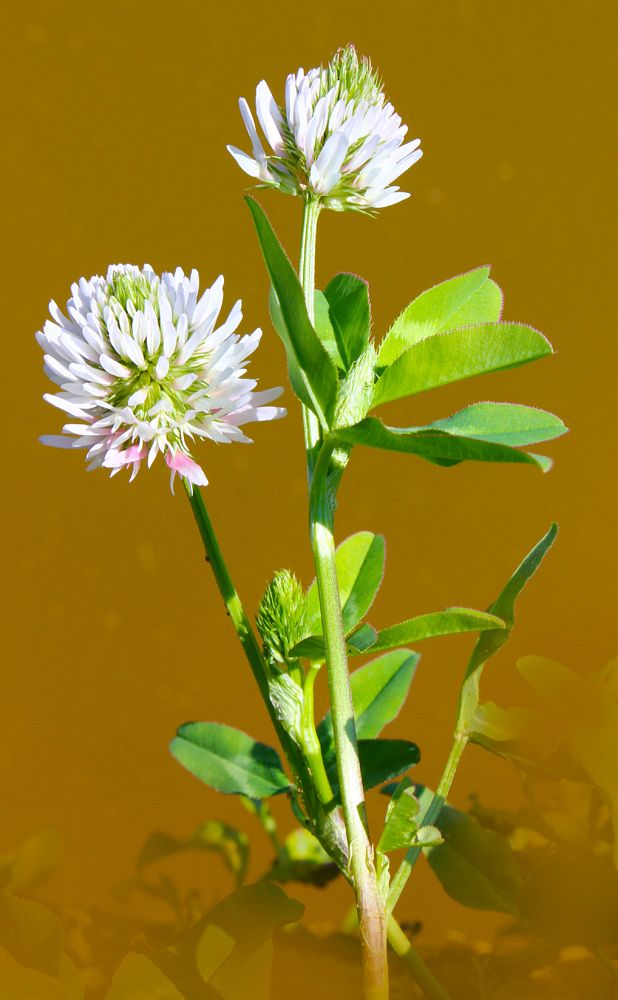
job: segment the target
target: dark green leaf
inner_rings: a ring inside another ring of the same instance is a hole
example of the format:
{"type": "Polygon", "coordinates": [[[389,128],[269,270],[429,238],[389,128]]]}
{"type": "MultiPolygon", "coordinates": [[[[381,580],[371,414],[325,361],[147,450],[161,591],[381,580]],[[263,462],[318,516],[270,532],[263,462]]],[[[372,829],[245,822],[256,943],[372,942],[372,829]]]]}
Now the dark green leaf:
{"type": "MultiPolygon", "coordinates": [[[[396,718],[406,699],[419,656],[405,649],[398,649],[377,658],[351,673],[350,680],[358,739],[376,738],[385,726],[396,718]]],[[[332,723],[330,710],[318,725],[318,735],[323,747],[332,744],[332,723]]]]}
{"type": "Polygon", "coordinates": [[[507,445],[472,437],[467,437],[432,428],[395,428],[384,425],[377,418],[369,417],[350,427],[338,429],[336,433],[337,439],[344,445],[358,444],[390,451],[417,455],[437,464],[453,465],[465,460],[505,463],[522,463],[536,465],[546,472],[551,466],[551,461],[545,457],[519,451],[507,445]]]}
{"type": "Polygon", "coordinates": [[[371,319],[368,286],[365,281],[353,274],[342,273],[335,276],[329,283],[324,292],[325,297],[328,302],[331,322],[338,347],[338,352],[347,370],[363,352],[369,341],[371,319]]]}
{"type": "Polygon", "coordinates": [[[251,211],[266,264],[275,293],[274,312],[275,327],[285,346],[292,385],[299,398],[317,414],[324,428],[328,428],[332,422],[337,393],[337,376],[335,366],[312,326],[308,316],[303,291],[295,271],[280,244],[265,213],[255,200],[248,196],[246,200],[251,211]]]}
{"type": "MultiPolygon", "coordinates": [[[[362,531],[350,536],[339,545],[336,551],[336,565],[344,626],[346,634],[361,621],[373,603],[383,577],[385,553],[385,541],[383,536],[367,531],[362,531]]],[[[322,633],[322,627],[317,584],[315,579],[307,593],[307,626],[310,631],[317,634],[322,633]]]]}
{"type": "Polygon", "coordinates": [[[493,322],[500,320],[502,305],[502,293],[496,284],[489,279],[490,267],[484,266],[454,277],[435,286],[422,293],[401,313],[387,333],[380,348],[378,363],[379,367],[388,366],[410,346],[435,334],[466,325],[493,322]]]}
{"type": "Polygon", "coordinates": [[[555,539],[559,528],[553,523],[549,530],[530,552],[515,571],[496,601],[487,610],[502,619],[507,627],[483,632],[477,641],[467,668],[461,690],[458,709],[458,730],[463,733],[468,730],[479,703],[479,688],[480,676],[484,665],[508,640],[514,624],[515,606],[517,598],[528,581],[535,573],[555,539]]]}
{"type": "Polygon", "coordinates": [[[372,649],[376,651],[439,636],[505,627],[503,622],[494,615],[465,608],[454,607],[441,612],[425,614],[379,631],[377,639],[372,649]]]}
{"type": "Polygon", "coordinates": [[[374,396],[374,406],[478,375],[517,367],[551,353],[551,345],[540,332],[524,324],[496,322],[465,327],[434,335],[420,341],[404,352],[384,371],[376,385],[374,396]]]}
{"type": "MultiPolygon", "coordinates": [[[[448,805],[443,805],[435,824],[445,839],[445,843],[424,849],[430,865],[448,894],[463,905],[478,909],[517,914],[523,881],[508,841],[486,829],[466,814],[448,805]]],[[[425,788],[420,792],[421,816],[425,813],[433,797],[433,793],[425,788]]]]}
{"type": "Polygon", "coordinates": [[[215,722],[196,722],[182,725],[169,746],[173,756],[186,768],[203,782],[221,792],[244,795],[253,798],[266,798],[286,790],[289,784],[276,751],[268,746],[257,742],[240,730],[215,722]]]}
{"type": "MultiPolygon", "coordinates": [[[[358,740],[358,749],[364,788],[369,789],[400,775],[419,762],[420,752],[417,745],[407,740],[391,739],[358,740]]],[[[340,796],[335,756],[332,747],[326,747],[324,755],[325,767],[337,802],[341,801],[340,796]]]]}

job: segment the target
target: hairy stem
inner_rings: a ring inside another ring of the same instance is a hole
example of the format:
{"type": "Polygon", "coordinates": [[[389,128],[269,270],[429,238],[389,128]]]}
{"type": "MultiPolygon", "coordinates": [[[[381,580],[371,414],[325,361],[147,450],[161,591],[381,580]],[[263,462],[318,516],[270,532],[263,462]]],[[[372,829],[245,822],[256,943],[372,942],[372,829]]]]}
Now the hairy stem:
{"type": "MultiPolygon", "coordinates": [[[[299,279],[304,292],[308,315],[311,322],[314,322],[315,267],[317,232],[317,226],[320,210],[320,201],[313,199],[307,199],[304,204],[302,222],[299,268],[299,279]]],[[[307,468],[309,484],[310,485],[321,439],[321,430],[317,416],[307,406],[302,406],[305,446],[307,458],[307,468]]]]}
{"type": "Polygon", "coordinates": [[[388,940],[391,947],[408,969],[427,1000],[450,1000],[449,994],[445,990],[422,959],[396,920],[391,916],[388,921],[388,940]]]}
{"type": "MultiPolygon", "coordinates": [[[[457,733],[441,778],[436,791],[426,813],[422,818],[423,825],[431,825],[437,819],[450,791],[458,765],[468,740],[466,735],[457,733]]],[[[391,882],[387,906],[388,914],[392,912],[405,886],[415,864],[422,850],[420,847],[411,847],[406,854],[391,882]]]]}
{"type": "Polygon", "coordinates": [[[386,951],[386,923],[384,903],[379,891],[366,818],[365,797],[358,752],[355,720],[350,686],[345,636],[336,568],[333,529],[334,500],[329,486],[328,475],[332,447],[324,443],[314,470],[310,502],[310,528],[325,645],[334,741],[343,812],[349,847],[349,872],[356,896],[363,955],[365,998],[373,1000],[388,997],[388,971],[386,951]]]}

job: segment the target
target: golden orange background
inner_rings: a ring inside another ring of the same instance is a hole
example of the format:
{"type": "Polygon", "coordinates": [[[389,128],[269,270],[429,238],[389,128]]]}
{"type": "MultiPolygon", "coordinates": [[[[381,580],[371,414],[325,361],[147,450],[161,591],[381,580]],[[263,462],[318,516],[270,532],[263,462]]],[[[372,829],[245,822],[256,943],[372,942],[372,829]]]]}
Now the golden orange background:
{"type": "MultiPolygon", "coordinates": [[[[370,280],[377,336],[420,289],[487,261],[506,294],[506,317],[533,323],[552,339],[558,355],[535,366],[470,382],[390,407],[392,422],[412,424],[443,416],[476,399],[513,400],[546,407],[562,415],[573,433],[547,449],[558,462],[547,477],[528,468],[472,465],[444,471],[417,460],[366,451],[355,454],[341,493],[337,535],[367,528],[387,535],[387,575],[370,620],[380,626],[455,603],[484,608],[553,518],[562,525],[558,544],[521,602],[517,633],[485,674],[484,694],[505,705],[527,697],[512,668],[518,655],[540,652],[576,668],[598,667],[616,652],[615,265],[615,122],[611,121],[615,25],[607,2],[414,2],[338,4],[163,2],[7,2],[3,8],[3,231],[4,597],[0,854],[43,826],[54,826],[66,837],[66,859],[51,888],[57,897],[84,900],[105,892],[129,874],[143,838],[155,828],[186,836],[203,818],[220,817],[256,833],[254,874],[269,862],[270,849],[238,802],[205,789],[171,759],[166,747],[178,724],[191,718],[224,720],[270,742],[269,724],[203,561],[189,507],[181,494],[171,498],[163,468],[140,474],[135,484],[84,471],[83,456],[42,448],[37,435],[58,432],[63,418],[40,399],[47,386],[33,333],[44,323],[49,297],[64,305],[71,281],[120,261],[199,269],[205,284],[225,273],[227,306],[243,296],[246,332],[261,324],[267,333],[251,368],[265,386],[286,383],[284,356],[267,319],[267,281],[242,193],[247,180],[224,150],[227,142],[248,146],[236,104],[263,76],[280,96],[287,71],[324,61],[337,46],[352,40],[381,68],[389,96],[425,149],[424,159],[403,179],[413,198],[376,219],[325,214],[319,224],[318,281],[323,285],[336,270],[353,270],[370,280]]],[[[288,420],[256,429],[254,447],[200,448],[211,483],[205,496],[239,590],[251,612],[274,569],[287,565],[311,581],[299,408],[287,390],[288,420]]],[[[390,734],[418,740],[424,755],[418,778],[434,784],[447,752],[457,690],[472,639],[427,642],[409,701],[390,734]]],[[[446,927],[486,934],[498,918],[467,911],[447,899],[423,865],[401,903],[402,918],[423,918],[429,934],[446,927]]],[[[472,790],[496,807],[517,802],[519,780],[509,766],[472,747],[463,760],[452,798],[464,807],[472,790]]],[[[297,253],[300,204],[271,192],[259,195],[291,255],[297,253]]],[[[352,899],[338,883],[321,892],[292,888],[314,921],[342,917],[352,899]]],[[[230,886],[216,857],[194,857],[188,874],[213,901],[230,886]]],[[[386,802],[374,795],[372,816],[375,827],[386,802]]],[[[285,801],[274,810],[290,826],[285,801]]]]}

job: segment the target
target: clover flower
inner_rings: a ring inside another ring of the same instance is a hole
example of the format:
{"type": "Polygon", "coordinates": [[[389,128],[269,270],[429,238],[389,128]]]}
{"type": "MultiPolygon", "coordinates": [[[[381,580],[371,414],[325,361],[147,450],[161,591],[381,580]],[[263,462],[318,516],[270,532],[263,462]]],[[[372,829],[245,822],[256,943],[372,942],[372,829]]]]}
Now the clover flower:
{"type": "Polygon", "coordinates": [[[78,421],[65,424],[62,435],[42,436],[42,442],[55,447],[87,449],[88,470],[104,466],[113,474],[130,467],[132,482],[144,460],[150,467],[160,452],[171,472],[171,488],[176,473],[195,485],[207,485],[206,475],[191,455],[190,442],[203,437],[219,443],[251,441],[239,428],[248,422],[271,420],[285,415],[285,409],[266,405],[282,393],[281,387],[255,393],[256,381],[244,377],[246,360],[259,345],[261,330],[242,337],[234,334],[242,319],[241,302],[237,300],[223,324],[215,328],[223,302],[223,276],[199,296],[199,275],[195,269],[187,278],[181,268],[159,277],[150,266],[113,265],[104,277],[82,278],[72,286],[66,317],[52,300],[49,308],[52,318],[36,336],[45,353],[45,372],[61,391],[43,397],[78,421]]]}
{"type": "Polygon", "coordinates": [[[288,193],[316,199],[331,209],[368,212],[394,204],[410,196],[392,183],[421,157],[420,139],[402,142],[408,130],[385,97],[380,80],[367,57],[359,58],[353,46],[347,46],[336,53],[327,66],[311,69],[306,75],[302,68],[287,77],[284,106],[277,104],[266,82],[262,80],[256,88],[256,114],[271,153],[265,150],[247,101],[242,97],[239,102],[241,114],[252,144],[252,156],[233,146],[227,147],[241,168],[264,185],[277,187],[288,193]]]}

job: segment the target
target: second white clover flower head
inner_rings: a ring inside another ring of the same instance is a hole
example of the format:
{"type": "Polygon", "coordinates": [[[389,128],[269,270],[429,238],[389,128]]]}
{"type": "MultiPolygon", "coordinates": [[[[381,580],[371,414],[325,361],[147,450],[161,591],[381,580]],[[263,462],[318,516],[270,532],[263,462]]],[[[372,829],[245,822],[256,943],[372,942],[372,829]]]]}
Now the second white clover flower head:
{"type": "Polygon", "coordinates": [[[172,488],[176,473],[195,485],[207,485],[205,473],[192,457],[191,442],[204,437],[219,443],[251,441],[239,428],[248,422],[270,420],[285,416],[285,409],[266,405],[283,393],[281,387],[255,393],[256,381],[245,377],[247,359],[259,345],[261,330],[242,337],[235,333],[242,319],[241,302],[237,300],[224,322],[216,329],[223,298],[223,276],[199,296],[199,274],[194,269],[187,278],[181,268],[158,276],[150,266],[116,265],[109,268],[106,277],[94,276],[73,284],[66,317],[52,300],[50,307],[51,317],[36,338],[45,352],[45,372],[61,391],[43,397],[77,421],[65,424],[62,435],[43,436],[44,444],[65,448],[87,448],[88,468],[108,467],[112,475],[127,467],[133,480],[144,460],[149,468],[160,453],[171,471],[172,488]]]}
{"type": "Polygon", "coordinates": [[[270,152],[264,147],[247,101],[240,98],[240,110],[252,144],[252,156],[233,146],[226,147],[242,169],[265,186],[275,186],[289,193],[317,199],[331,209],[369,212],[394,204],[410,196],[392,183],[421,157],[420,138],[404,143],[407,128],[386,99],[379,79],[367,58],[358,56],[353,46],[347,46],[336,53],[327,66],[311,69],[306,75],[302,68],[287,77],[284,104],[278,105],[264,79],[256,88],[256,113],[270,152]]]}

